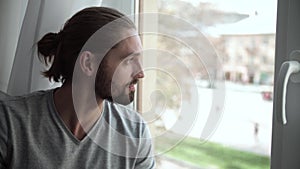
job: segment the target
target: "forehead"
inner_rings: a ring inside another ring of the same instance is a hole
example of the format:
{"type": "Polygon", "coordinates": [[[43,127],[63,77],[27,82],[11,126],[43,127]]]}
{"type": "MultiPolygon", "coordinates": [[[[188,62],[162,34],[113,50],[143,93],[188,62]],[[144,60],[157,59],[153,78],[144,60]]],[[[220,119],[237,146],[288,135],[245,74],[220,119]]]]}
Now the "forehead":
{"type": "Polygon", "coordinates": [[[105,54],[104,60],[109,61],[107,62],[111,64],[114,63],[118,63],[119,61],[124,59],[129,56],[140,56],[142,51],[142,47],[140,37],[137,35],[133,35],[135,36],[131,36],[121,41],[108,52],[106,56],[105,54]]]}
{"type": "Polygon", "coordinates": [[[136,35],[127,38],[121,41],[113,50],[115,50],[116,53],[117,51],[120,55],[124,55],[127,56],[136,53],[140,53],[142,51],[142,47],[140,37],[137,35],[136,35]]]}

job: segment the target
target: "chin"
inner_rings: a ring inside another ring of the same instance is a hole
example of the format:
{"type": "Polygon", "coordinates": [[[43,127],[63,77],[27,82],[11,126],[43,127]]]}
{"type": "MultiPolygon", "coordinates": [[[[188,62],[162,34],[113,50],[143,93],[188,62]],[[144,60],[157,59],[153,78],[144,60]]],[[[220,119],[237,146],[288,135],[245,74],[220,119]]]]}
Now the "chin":
{"type": "Polygon", "coordinates": [[[115,98],[114,97],[113,102],[124,105],[127,105],[133,102],[133,99],[129,99],[128,97],[124,98],[115,98]]]}
{"type": "Polygon", "coordinates": [[[132,92],[126,95],[120,95],[116,97],[111,97],[111,101],[119,104],[126,105],[127,105],[133,102],[134,98],[134,92],[132,92]]]}

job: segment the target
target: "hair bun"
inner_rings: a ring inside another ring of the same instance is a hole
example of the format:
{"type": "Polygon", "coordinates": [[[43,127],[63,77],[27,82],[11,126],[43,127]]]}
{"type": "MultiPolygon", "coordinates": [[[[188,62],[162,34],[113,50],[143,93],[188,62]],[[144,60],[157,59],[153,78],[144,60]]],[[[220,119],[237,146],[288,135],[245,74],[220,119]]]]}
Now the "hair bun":
{"type": "Polygon", "coordinates": [[[51,62],[53,57],[56,55],[57,51],[57,49],[61,40],[62,35],[60,34],[62,33],[54,33],[50,32],[43,36],[41,40],[39,41],[37,45],[38,49],[38,54],[42,54],[38,57],[42,60],[44,60],[46,65],[51,62]]]}

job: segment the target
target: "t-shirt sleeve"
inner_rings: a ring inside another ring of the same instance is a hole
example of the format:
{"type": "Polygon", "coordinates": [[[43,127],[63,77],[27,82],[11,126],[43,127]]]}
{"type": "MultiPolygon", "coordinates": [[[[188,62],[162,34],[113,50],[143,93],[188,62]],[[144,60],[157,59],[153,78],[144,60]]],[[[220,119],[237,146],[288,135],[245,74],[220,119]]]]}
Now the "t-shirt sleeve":
{"type": "Polygon", "coordinates": [[[155,158],[153,152],[153,148],[151,136],[148,127],[145,127],[145,129],[143,133],[143,135],[141,139],[140,146],[139,150],[135,167],[135,169],[154,169],[156,165],[155,158]]]}
{"type": "Polygon", "coordinates": [[[5,114],[5,109],[2,102],[0,100],[0,169],[6,169],[6,161],[5,161],[7,154],[7,147],[8,133],[7,122],[7,118],[5,114]]]}

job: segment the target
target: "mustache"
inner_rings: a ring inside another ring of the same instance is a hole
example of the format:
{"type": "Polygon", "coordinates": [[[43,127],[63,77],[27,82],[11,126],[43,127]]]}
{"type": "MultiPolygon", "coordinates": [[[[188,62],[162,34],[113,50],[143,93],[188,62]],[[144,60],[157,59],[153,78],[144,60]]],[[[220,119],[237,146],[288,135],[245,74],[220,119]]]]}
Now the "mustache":
{"type": "Polygon", "coordinates": [[[140,81],[138,79],[134,79],[128,83],[126,84],[129,85],[134,85],[138,83],[140,81]]]}

